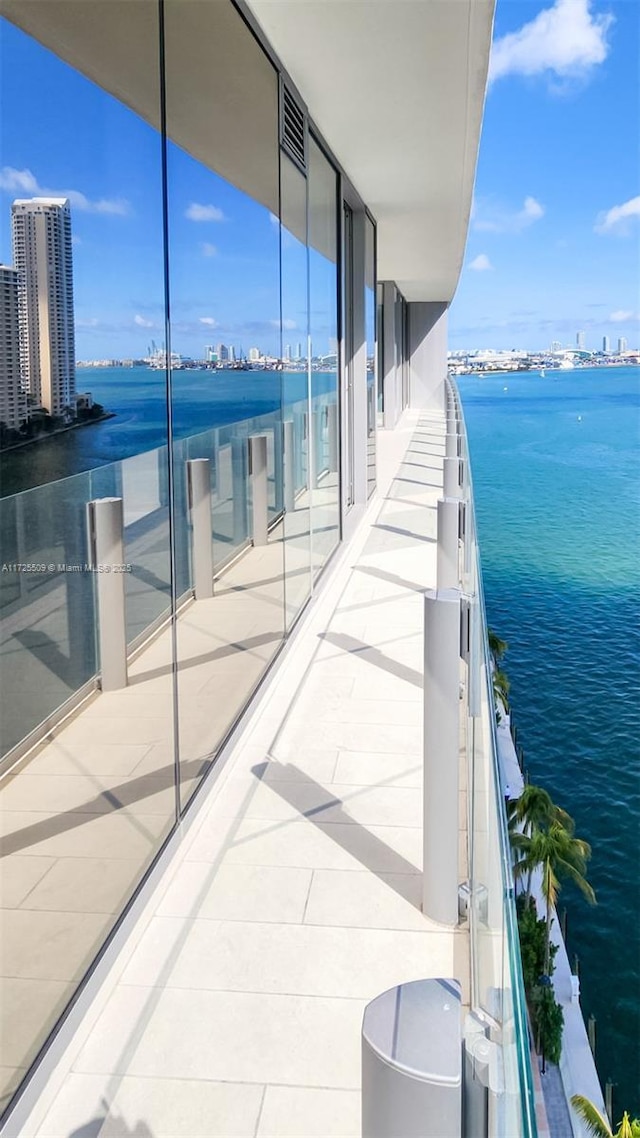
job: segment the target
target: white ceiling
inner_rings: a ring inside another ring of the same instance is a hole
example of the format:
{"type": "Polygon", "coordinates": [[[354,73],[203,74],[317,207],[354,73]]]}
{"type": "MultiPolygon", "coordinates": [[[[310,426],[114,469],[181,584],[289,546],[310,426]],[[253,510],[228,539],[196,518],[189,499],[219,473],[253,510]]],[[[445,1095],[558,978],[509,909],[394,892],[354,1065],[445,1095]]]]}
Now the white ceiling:
{"type": "MultiPolygon", "coordinates": [[[[395,280],[408,300],[450,301],[455,291],[462,263],[472,198],[490,49],[494,0],[245,0],[306,103],[311,116],[378,222],[378,277],[395,280]]],[[[221,0],[166,0],[167,132],[181,147],[276,212],[278,197],[277,146],[277,76],[232,5],[221,0]]],[[[158,8],[153,0],[0,0],[0,11],[159,128],[158,8]]]]}
{"type": "Polygon", "coordinates": [[[247,0],[247,4],[306,102],[310,114],[378,222],[378,277],[395,280],[408,300],[451,300],[462,264],[473,191],[491,41],[494,0],[247,0]]]}

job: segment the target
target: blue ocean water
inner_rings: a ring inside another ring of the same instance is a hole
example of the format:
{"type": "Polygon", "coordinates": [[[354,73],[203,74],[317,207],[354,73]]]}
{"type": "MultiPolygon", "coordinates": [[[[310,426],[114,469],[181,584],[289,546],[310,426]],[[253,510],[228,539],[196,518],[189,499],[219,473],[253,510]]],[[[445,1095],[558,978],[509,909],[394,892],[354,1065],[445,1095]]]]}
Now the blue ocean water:
{"type": "Polygon", "coordinates": [[[510,643],[505,665],[511,681],[511,704],[531,781],[544,785],[576,821],[576,833],[593,845],[588,877],[596,890],[598,905],[591,909],[572,885],[563,887],[558,908],[568,908],[568,955],[579,957],[583,1014],[596,1016],[596,1060],[601,1081],[612,1079],[615,1118],[625,1109],[640,1116],[640,604],[640,368],[625,367],[530,375],[468,376],[459,380],[469,440],[489,626],[510,643]]]}
{"type": "MultiPolygon", "coordinates": [[[[0,496],[6,496],[165,445],[167,440],[167,392],[164,372],[143,367],[125,368],[78,368],[76,380],[78,391],[90,391],[94,399],[115,415],[111,419],[79,428],[0,455],[0,496]]],[[[283,398],[288,404],[305,398],[307,386],[306,373],[232,370],[209,371],[185,370],[174,372],[171,398],[174,436],[178,438],[278,410],[283,398]]],[[[312,379],[314,393],[329,390],[336,381],[335,373],[314,373],[312,379]]]]}

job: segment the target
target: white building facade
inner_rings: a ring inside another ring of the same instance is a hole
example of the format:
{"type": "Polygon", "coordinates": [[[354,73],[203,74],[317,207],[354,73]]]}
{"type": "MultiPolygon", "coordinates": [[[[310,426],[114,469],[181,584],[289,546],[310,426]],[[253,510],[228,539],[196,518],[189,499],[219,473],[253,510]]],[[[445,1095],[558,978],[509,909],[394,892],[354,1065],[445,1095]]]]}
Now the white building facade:
{"type": "Polygon", "coordinates": [[[52,415],[61,415],[67,407],[73,408],[75,393],[75,343],[71,213],[68,198],[35,198],[14,200],[12,207],[12,235],[14,264],[19,274],[19,310],[21,365],[24,384],[33,401],[52,415]]]}
{"type": "Polygon", "coordinates": [[[0,265],[0,423],[13,430],[18,429],[26,414],[26,404],[21,384],[18,303],[18,274],[13,267],[0,265]]]}

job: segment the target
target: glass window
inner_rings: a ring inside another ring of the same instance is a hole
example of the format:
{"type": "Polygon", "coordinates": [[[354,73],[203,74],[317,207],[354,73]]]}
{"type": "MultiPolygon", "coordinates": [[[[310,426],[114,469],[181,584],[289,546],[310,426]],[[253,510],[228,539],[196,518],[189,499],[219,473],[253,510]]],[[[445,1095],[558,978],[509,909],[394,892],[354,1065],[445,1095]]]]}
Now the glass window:
{"type": "Polygon", "coordinates": [[[376,298],[375,247],[376,233],[374,224],[367,215],[365,221],[365,294],[364,299],[367,385],[367,497],[373,493],[376,483],[376,438],[377,418],[376,395],[376,368],[377,364],[376,343],[376,298]]]}
{"type": "Polygon", "coordinates": [[[338,350],[338,255],[337,173],[314,139],[310,137],[308,183],[309,205],[309,301],[310,323],[310,372],[312,460],[311,494],[312,514],[312,558],[315,573],[321,569],[340,538],[339,434],[340,436],[338,350]]]}
{"type": "Polygon", "coordinates": [[[181,0],[165,0],[165,41],[168,196],[171,409],[173,428],[173,482],[176,597],[179,606],[176,627],[181,805],[185,805],[281,643],[284,631],[280,286],[278,206],[278,76],[232,4],[186,4],[181,0]],[[212,66],[211,43],[224,44],[212,66]]]}
{"type": "Polygon", "coordinates": [[[3,948],[0,999],[2,1011],[2,1101],[6,1104],[73,994],[175,820],[172,656],[167,624],[171,611],[167,370],[151,346],[162,342],[165,319],[162,176],[157,8],[129,6],[129,17],[116,29],[109,3],[91,6],[95,46],[86,41],[74,6],[56,6],[53,22],[48,5],[15,5],[11,9],[22,26],[0,19],[3,176],[0,199],[0,260],[16,271],[3,274],[3,286],[17,303],[17,318],[4,333],[0,356],[16,364],[11,376],[19,412],[2,437],[0,523],[3,562],[10,566],[0,577],[0,688],[4,772],[0,791],[5,825],[1,882],[3,948]],[[110,93],[111,85],[127,91],[127,107],[110,93]],[[91,81],[64,60],[81,59],[91,81]],[[72,706],[82,713],[59,723],[72,706]],[[133,653],[153,637],[149,653],[133,653]],[[141,50],[122,52],[123,40],[141,50]],[[55,42],[57,55],[41,45],[55,42]]]}

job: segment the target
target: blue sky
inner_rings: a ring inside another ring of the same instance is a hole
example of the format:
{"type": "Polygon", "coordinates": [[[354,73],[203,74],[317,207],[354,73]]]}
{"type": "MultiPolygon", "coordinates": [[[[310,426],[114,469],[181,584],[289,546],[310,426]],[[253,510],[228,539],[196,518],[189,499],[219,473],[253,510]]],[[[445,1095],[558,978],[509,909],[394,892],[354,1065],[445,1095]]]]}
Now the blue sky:
{"type": "Polygon", "coordinates": [[[600,349],[603,335],[626,337],[631,348],[640,344],[640,82],[640,5],[634,0],[558,0],[546,3],[498,0],[492,57],[492,78],[487,95],[472,217],[463,272],[449,317],[450,347],[544,348],[554,340],[574,345],[577,330],[585,330],[587,347],[600,349]]]}
{"type": "MultiPolygon", "coordinates": [[[[574,344],[576,331],[585,330],[587,346],[599,348],[603,334],[626,336],[631,347],[640,343],[640,241],[639,112],[640,4],[634,0],[498,0],[492,64],[465,265],[450,315],[450,347],[546,347],[554,340],[574,344]]],[[[159,134],[123,106],[2,19],[0,25],[2,132],[0,159],[0,260],[11,264],[10,203],[16,197],[67,193],[72,203],[78,358],[144,356],[151,341],[164,340],[159,134]]],[[[201,356],[206,345],[219,342],[279,353],[278,224],[268,211],[172,146],[169,153],[172,344],[181,353],[201,356]]],[[[301,270],[289,237],[283,247],[284,342],[296,346],[306,332],[301,270]]],[[[328,351],[330,328],[325,312],[312,313],[314,351],[328,351]]]]}

